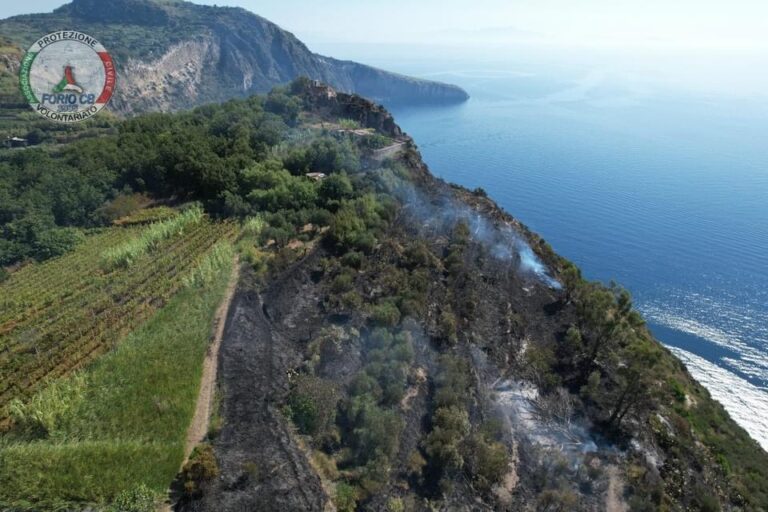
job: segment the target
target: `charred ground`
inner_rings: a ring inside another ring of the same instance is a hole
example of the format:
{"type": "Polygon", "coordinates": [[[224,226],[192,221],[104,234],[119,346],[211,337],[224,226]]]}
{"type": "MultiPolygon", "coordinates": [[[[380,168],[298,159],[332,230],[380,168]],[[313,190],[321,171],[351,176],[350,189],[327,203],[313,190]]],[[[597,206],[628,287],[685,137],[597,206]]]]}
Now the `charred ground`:
{"type": "Polygon", "coordinates": [[[737,469],[740,455],[759,448],[688,375],[683,366],[651,337],[625,291],[583,281],[576,267],[555,254],[545,241],[497,207],[481,190],[471,191],[442,182],[429,174],[414,145],[379,107],[318,85],[306,84],[300,94],[308,118],[332,128],[339,119],[353,119],[380,134],[406,143],[404,150],[385,163],[372,159],[363,138],[353,139],[361,150],[361,168],[348,171],[350,194],[331,208],[334,215],[327,228],[300,226],[281,241],[266,233],[260,241],[269,261],[243,282],[222,358],[223,430],[211,440],[222,474],[203,485],[202,498],[181,508],[194,510],[240,510],[244,503],[258,504],[262,510],[323,510],[331,502],[340,510],[762,510],[766,477],[751,461],[737,469]],[[232,433],[243,429],[255,432],[279,431],[281,435],[262,434],[239,447],[232,433]]]}

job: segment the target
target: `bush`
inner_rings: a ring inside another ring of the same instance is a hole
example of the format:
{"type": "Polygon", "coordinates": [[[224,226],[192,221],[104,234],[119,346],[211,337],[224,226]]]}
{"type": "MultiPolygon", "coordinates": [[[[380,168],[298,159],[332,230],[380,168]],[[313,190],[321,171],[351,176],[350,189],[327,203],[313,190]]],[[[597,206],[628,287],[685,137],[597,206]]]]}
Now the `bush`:
{"type": "Polygon", "coordinates": [[[345,266],[356,269],[361,269],[363,260],[363,255],[359,252],[354,251],[350,251],[344,255],[341,259],[341,263],[345,266]]]}
{"type": "Polygon", "coordinates": [[[351,197],[353,193],[353,187],[347,175],[342,173],[332,174],[322,181],[319,188],[319,198],[326,204],[331,204],[335,201],[339,201],[351,197]]]}
{"type": "Polygon", "coordinates": [[[331,433],[335,423],[337,405],[340,398],[336,385],[328,380],[308,375],[300,375],[295,381],[288,399],[289,414],[299,430],[302,434],[315,436],[320,443],[324,442],[331,433]]]}
{"type": "Polygon", "coordinates": [[[427,246],[422,240],[411,244],[407,247],[403,259],[404,265],[408,268],[413,269],[430,266],[434,258],[431,252],[427,246]]]}
{"type": "Polygon", "coordinates": [[[293,393],[289,398],[289,412],[292,420],[302,434],[309,435],[315,434],[319,427],[319,412],[317,406],[309,396],[297,393],[293,393]]]}
{"type": "Polygon", "coordinates": [[[405,505],[402,498],[396,497],[390,497],[387,503],[387,512],[405,512],[405,505]]]}
{"type": "Polygon", "coordinates": [[[486,491],[490,490],[493,485],[501,480],[506,473],[509,460],[506,447],[501,443],[490,440],[481,434],[475,434],[468,442],[464,449],[466,454],[467,466],[468,471],[474,478],[475,485],[479,488],[486,491]]]}
{"type": "Polygon", "coordinates": [[[450,344],[455,344],[457,341],[457,321],[455,316],[450,310],[443,310],[440,315],[438,323],[438,329],[439,337],[444,341],[450,344]]]}
{"type": "Polygon", "coordinates": [[[100,215],[104,221],[111,222],[130,215],[139,210],[149,203],[149,198],[142,194],[130,193],[132,194],[120,194],[97,210],[98,215],[100,215]]]}
{"type": "Polygon", "coordinates": [[[354,290],[349,291],[344,293],[339,297],[339,301],[341,306],[349,310],[357,310],[361,308],[363,304],[363,300],[361,296],[354,290]]]}
{"type": "Polygon", "coordinates": [[[341,482],[336,485],[336,495],[334,501],[338,512],[354,512],[357,507],[357,492],[356,488],[344,482],[341,482]]]}
{"type": "Polygon", "coordinates": [[[184,466],[182,470],[182,481],[184,485],[184,491],[187,496],[194,499],[199,498],[202,494],[204,486],[219,475],[219,469],[212,446],[206,442],[195,447],[188,461],[184,466]]]}
{"type": "Polygon", "coordinates": [[[374,307],[371,315],[374,323],[377,325],[387,327],[393,327],[399,324],[400,320],[400,311],[394,303],[390,301],[386,301],[374,307]]]}
{"type": "Polygon", "coordinates": [[[39,234],[34,245],[34,257],[40,260],[43,260],[59,256],[68,252],[78,244],[85,240],[84,234],[79,230],[75,228],[57,228],[45,231],[39,234]]]}
{"type": "Polygon", "coordinates": [[[158,497],[154,492],[144,485],[140,485],[134,489],[121,492],[115,499],[109,509],[112,512],[153,512],[157,509],[158,497]]]}
{"type": "Polygon", "coordinates": [[[331,284],[331,291],[335,294],[340,294],[347,291],[351,290],[354,286],[354,277],[349,273],[345,272],[335,277],[331,284]]]}
{"type": "Polygon", "coordinates": [[[465,464],[460,445],[465,436],[469,433],[470,425],[467,411],[455,406],[437,408],[433,416],[433,427],[426,440],[425,450],[435,464],[443,471],[461,468],[465,464]]]}
{"type": "Polygon", "coordinates": [[[347,410],[347,420],[351,427],[351,445],[355,455],[355,459],[359,465],[365,465],[376,458],[380,463],[389,461],[396,453],[399,443],[399,437],[403,427],[403,421],[399,414],[395,411],[379,407],[371,396],[364,395],[352,399],[347,410]]]}
{"type": "Polygon", "coordinates": [[[0,239],[0,265],[9,265],[17,262],[28,256],[30,250],[29,246],[22,243],[1,238],[0,239]]]}

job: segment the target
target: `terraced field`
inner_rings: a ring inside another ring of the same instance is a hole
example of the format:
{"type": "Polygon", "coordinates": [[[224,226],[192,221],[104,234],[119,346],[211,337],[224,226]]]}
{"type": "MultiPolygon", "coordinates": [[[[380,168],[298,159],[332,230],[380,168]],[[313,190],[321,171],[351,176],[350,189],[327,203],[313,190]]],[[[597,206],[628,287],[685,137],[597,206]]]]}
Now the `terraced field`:
{"type": "Polygon", "coordinates": [[[103,264],[105,255],[109,251],[133,244],[156,225],[119,227],[110,228],[91,236],[75,251],[61,258],[21,269],[0,285],[0,375],[0,422],[8,423],[9,405],[13,399],[26,399],[52,380],[66,375],[90,362],[113,347],[128,333],[133,330],[167,302],[181,288],[184,279],[220,240],[233,240],[237,230],[236,224],[215,222],[204,217],[165,238],[153,241],[149,249],[132,260],[129,265],[111,266],[103,264]]]}

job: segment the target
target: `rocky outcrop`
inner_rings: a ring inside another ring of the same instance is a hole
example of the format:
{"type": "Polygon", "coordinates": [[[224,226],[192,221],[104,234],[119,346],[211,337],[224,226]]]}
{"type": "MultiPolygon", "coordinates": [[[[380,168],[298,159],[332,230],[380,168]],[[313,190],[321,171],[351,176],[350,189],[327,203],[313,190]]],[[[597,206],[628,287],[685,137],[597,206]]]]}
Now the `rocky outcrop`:
{"type": "Polygon", "coordinates": [[[189,41],[173,46],[160,58],[153,62],[145,63],[137,59],[131,59],[125,64],[119,77],[120,81],[116,94],[111,103],[111,108],[125,114],[131,114],[150,111],[168,111],[188,108],[205,102],[211,96],[206,90],[205,74],[210,71],[208,63],[217,61],[220,55],[220,48],[212,38],[201,38],[195,41],[189,41]]]}
{"type": "MultiPolygon", "coordinates": [[[[302,76],[328,83],[339,91],[359,94],[379,103],[449,103],[466,101],[468,94],[457,86],[403,76],[354,62],[343,61],[315,54],[292,34],[263,18],[243,9],[203,6],[181,1],[137,0],[75,0],[50,14],[24,15],[0,21],[0,33],[25,34],[22,38],[60,29],[64,26],[76,26],[100,39],[112,53],[118,67],[118,85],[111,108],[121,114],[182,109],[201,104],[264,92],[302,76]]],[[[17,41],[24,47],[32,41],[17,41]]]]}
{"type": "Polygon", "coordinates": [[[331,87],[318,81],[308,81],[304,83],[296,82],[293,87],[303,98],[309,110],[331,118],[353,119],[363,127],[370,128],[394,138],[398,139],[403,137],[403,133],[390,113],[382,107],[357,95],[338,92],[331,87]]]}

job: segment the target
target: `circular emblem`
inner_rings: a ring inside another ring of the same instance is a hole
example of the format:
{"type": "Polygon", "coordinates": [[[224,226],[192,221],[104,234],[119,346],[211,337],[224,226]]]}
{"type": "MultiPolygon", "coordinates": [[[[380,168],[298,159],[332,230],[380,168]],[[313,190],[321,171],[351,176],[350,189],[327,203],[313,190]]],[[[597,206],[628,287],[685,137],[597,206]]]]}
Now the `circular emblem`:
{"type": "Polygon", "coordinates": [[[58,122],[71,123],[83,121],[93,116],[107,104],[115,90],[116,72],[112,58],[100,42],[91,36],[77,31],[58,31],[42,37],[31,46],[22,61],[20,68],[20,85],[23,94],[34,110],[45,118],[58,122]]]}

